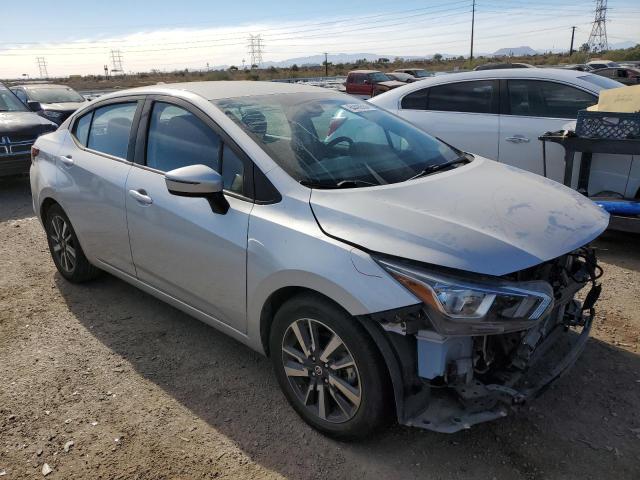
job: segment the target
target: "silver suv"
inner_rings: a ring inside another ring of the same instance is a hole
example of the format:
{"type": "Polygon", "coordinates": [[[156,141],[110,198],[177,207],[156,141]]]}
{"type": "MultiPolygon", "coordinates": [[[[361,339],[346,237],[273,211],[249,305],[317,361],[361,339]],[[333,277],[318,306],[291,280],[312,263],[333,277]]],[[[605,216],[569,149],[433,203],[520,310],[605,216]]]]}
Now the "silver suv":
{"type": "Polygon", "coordinates": [[[32,152],[31,182],[34,208],[46,231],[51,255],[61,275],[71,282],[88,281],[104,270],[196,317],[271,358],[279,382],[290,404],[309,424],[326,434],[341,438],[361,437],[395,417],[400,423],[448,433],[503,416],[536,395],[575,361],[589,334],[600,274],[593,251],[585,245],[607,228],[608,215],[584,197],[550,180],[455,149],[379,108],[340,93],[309,86],[253,82],[206,82],[146,87],[105,96],[74,113],[57,131],[39,138],[32,152]],[[583,304],[573,298],[585,285],[591,289],[583,304]]]}

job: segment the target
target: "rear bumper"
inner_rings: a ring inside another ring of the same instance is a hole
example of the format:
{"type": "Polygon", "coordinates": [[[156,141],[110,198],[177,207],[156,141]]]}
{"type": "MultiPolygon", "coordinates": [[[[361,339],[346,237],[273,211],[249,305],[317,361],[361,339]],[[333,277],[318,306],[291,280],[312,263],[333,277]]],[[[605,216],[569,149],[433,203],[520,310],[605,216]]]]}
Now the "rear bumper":
{"type": "Polygon", "coordinates": [[[30,168],[31,162],[30,155],[26,155],[16,156],[10,156],[6,157],[0,156],[0,177],[7,176],[24,174],[28,173],[30,168]]]}

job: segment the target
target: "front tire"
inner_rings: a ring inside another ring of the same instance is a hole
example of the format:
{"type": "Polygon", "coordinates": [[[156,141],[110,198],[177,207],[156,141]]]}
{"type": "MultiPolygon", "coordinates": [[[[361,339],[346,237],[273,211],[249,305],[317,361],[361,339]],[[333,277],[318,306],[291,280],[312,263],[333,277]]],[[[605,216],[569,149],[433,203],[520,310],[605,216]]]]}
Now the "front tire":
{"type": "Polygon", "coordinates": [[[314,295],[304,294],[290,299],[276,313],[270,336],[270,353],[277,379],[288,401],[300,416],[314,428],[331,437],[347,440],[364,437],[385,424],[391,417],[391,389],[386,366],[374,343],[363,328],[348,314],[328,300],[314,295]]]}
{"type": "Polygon", "coordinates": [[[67,216],[63,210],[58,204],[54,204],[47,210],[45,218],[45,228],[49,249],[53,260],[60,274],[69,281],[75,283],[85,282],[94,278],[101,272],[95,267],[89,263],[81,247],[75,232],[67,216]]]}

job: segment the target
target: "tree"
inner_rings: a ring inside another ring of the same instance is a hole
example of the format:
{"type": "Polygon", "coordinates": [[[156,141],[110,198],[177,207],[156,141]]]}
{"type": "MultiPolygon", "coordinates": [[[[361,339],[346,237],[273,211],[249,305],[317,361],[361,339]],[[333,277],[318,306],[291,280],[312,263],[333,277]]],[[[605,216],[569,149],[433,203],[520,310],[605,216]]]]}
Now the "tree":
{"type": "Polygon", "coordinates": [[[382,57],[378,59],[378,62],[381,63],[388,63],[390,62],[389,58],[382,57]]]}
{"type": "Polygon", "coordinates": [[[291,70],[296,72],[299,71],[299,68],[297,64],[294,64],[291,66],[291,70]]]}
{"type": "Polygon", "coordinates": [[[437,62],[438,62],[442,61],[443,57],[442,54],[436,53],[435,55],[434,53],[433,60],[437,62]]]}
{"type": "Polygon", "coordinates": [[[231,65],[233,66],[230,66],[228,70],[231,71],[238,71],[238,67],[235,66],[235,65],[231,65]]]}
{"type": "Polygon", "coordinates": [[[580,51],[586,53],[590,51],[589,44],[587,43],[583,43],[580,47],[580,51]]]}

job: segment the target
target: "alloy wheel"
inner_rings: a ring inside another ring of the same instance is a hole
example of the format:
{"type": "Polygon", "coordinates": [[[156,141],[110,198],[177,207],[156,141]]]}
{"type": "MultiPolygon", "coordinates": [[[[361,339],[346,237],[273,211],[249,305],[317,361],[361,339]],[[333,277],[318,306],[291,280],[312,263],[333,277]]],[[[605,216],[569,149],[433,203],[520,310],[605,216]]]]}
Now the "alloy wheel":
{"type": "Polygon", "coordinates": [[[59,265],[68,273],[72,273],[76,265],[76,248],[71,231],[70,227],[65,219],[58,215],[51,217],[51,224],[52,230],[49,235],[52,243],[52,251],[59,265]]]}
{"type": "Polygon", "coordinates": [[[282,361],[287,378],[299,401],[316,416],[331,423],[343,423],[354,417],[360,405],[362,396],[362,388],[357,366],[351,353],[340,337],[330,328],[318,320],[304,318],[295,321],[286,329],[282,344],[282,361]]]}

